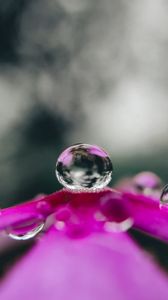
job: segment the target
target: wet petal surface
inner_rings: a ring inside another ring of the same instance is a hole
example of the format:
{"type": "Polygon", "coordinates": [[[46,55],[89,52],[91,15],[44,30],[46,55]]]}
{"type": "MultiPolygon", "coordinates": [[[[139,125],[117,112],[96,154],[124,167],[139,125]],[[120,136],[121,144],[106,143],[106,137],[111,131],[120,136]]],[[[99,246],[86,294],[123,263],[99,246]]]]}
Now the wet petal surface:
{"type": "Polygon", "coordinates": [[[38,299],[43,300],[53,300],[57,299],[62,300],[98,300],[107,299],[128,300],[132,299],[141,300],[164,300],[168,298],[168,281],[166,277],[152,261],[148,256],[141,251],[127,234],[122,233],[118,234],[98,233],[93,234],[81,239],[72,239],[52,228],[27,255],[11,272],[5,281],[1,283],[0,294],[1,300],[16,300],[20,299],[29,300],[34,300],[38,299]]]}
{"type": "Polygon", "coordinates": [[[134,228],[142,231],[154,237],[162,240],[167,242],[168,240],[168,207],[166,206],[160,207],[160,204],[159,199],[157,200],[145,195],[139,195],[131,193],[123,193],[123,198],[127,198],[128,199],[131,206],[133,216],[134,220],[134,228]]]}

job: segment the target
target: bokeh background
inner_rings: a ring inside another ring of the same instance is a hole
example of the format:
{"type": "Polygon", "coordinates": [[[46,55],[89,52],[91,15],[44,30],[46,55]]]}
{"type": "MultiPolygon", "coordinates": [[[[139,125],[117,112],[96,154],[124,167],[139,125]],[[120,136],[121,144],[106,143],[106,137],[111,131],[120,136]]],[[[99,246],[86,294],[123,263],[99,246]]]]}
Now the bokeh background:
{"type": "Polygon", "coordinates": [[[0,206],[5,207],[20,201],[24,201],[40,193],[51,193],[60,187],[55,177],[55,162],[60,152],[66,147],[74,143],[82,142],[100,145],[106,149],[110,154],[114,167],[113,183],[123,176],[131,175],[144,170],[150,170],[156,172],[166,183],[168,164],[168,143],[167,139],[168,123],[168,24],[167,12],[168,4],[166,0],[144,0],[140,1],[114,0],[51,0],[28,0],[0,0],[0,206]]]}

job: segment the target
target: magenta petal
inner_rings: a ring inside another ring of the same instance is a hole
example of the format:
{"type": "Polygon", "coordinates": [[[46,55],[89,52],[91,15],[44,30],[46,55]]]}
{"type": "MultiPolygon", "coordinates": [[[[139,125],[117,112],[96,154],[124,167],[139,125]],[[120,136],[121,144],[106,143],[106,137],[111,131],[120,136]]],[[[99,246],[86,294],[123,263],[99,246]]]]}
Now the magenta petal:
{"type": "Polygon", "coordinates": [[[162,207],[161,209],[159,200],[154,200],[154,199],[147,196],[134,194],[130,193],[123,193],[123,197],[128,199],[131,205],[134,221],[134,228],[138,229],[144,232],[164,241],[168,241],[168,206],[162,207]]]}
{"type": "Polygon", "coordinates": [[[43,219],[44,218],[51,214],[56,207],[66,204],[69,201],[67,192],[65,190],[61,190],[61,191],[56,192],[47,196],[42,195],[41,197],[36,197],[30,201],[15,206],[0,210],[0,230],[2,230],[7,227],[12,225],[13,224],[22,222],[34,219],[39,218],[43,219]]]}
{"type": "Polygon", "coordinates": [[[27,255],[11,272],[1,286],[0,291],[0,300],[16,300],[20,299],[29,300],[57,300],[114,300],[163,300],[168,299],[168,281],[166,277],[152,261],[138,248],[127,234],[111,234],[99,233],[87,236],[87,238],[79,239],[72,239],[68,238],[62,233],[52,229],[27,255]]]}
{"type": "Polygon", "coordinates": [[[105,194],[112,190],[109,187],[98,192],[78,192],[74,193],[68,190],[64,189],[54,193],[46,196],[42,195],[41,197],[38,196],[30,201],[11,207],[0,210],[0,230],[6,229],[8,227],[14,225],[12,224],[17,224],[31,220],[40,219],[44,219],[53,213],[57,211],[59,207],[64,207],[67,203],[71,203],[74,207],[76,206],[78,207],[83,205],[86,206],[92,206],[96,204],[99,200],[102,195],[107,195],[105,194]]]}

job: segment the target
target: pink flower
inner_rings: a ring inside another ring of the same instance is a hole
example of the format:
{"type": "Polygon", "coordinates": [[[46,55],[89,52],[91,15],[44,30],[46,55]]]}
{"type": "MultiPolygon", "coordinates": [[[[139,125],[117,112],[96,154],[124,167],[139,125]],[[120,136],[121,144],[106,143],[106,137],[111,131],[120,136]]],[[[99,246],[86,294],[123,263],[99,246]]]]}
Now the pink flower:
{"type": "MultiPolygon", "coordinates": [[[[168,210],[166,206],[160,209],[159,199],[155,196],[138,193],[135,183],[131,178],[127,184],[118,185],[118,191],[108,188],[98,192],[71,192],[65,189],[47,196],[42,196],[26,203],[1,210],[0,221],[0,229],[9,233],[25,236],[26,232],[31,232],[46,221],[46,225],[29,252],[10,270],[1,282],[0,289],[0,300],[16,300],[20,299],[29,300],[56,300],[113,300],[157,300],[168,299],[168,278],[147,254],[142,251],[132,238],[130,232],[124,232],[131,226],[165,242],[168,240],[168,210]]],[[[149,180],[150,175],[146,178],[149,180]]]]}

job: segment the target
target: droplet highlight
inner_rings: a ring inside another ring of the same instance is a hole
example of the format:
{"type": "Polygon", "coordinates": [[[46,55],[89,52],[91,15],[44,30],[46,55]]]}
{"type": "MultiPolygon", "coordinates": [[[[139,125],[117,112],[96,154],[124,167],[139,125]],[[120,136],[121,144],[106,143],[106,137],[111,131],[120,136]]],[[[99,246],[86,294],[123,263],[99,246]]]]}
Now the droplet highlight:
{"type": "Polygon", "coordinates": [[[17,240],[27,240],[33,238],[42,231],[43,228],[45,223],[44,220],[29,220],[29,221],[22,223],[13,225],[13,226],[7,228],[6,231],[7,235],[11,238],[17,240]]]}
{"type": "Polygon", "coordinates": [[[163,206],[164,204],[168,205],[168,184],[166,185],[165,185],[162,191],[160,198],[160,202],[163,206]]]}
{"type": "Polygon", "coordinates": [[[110,221],[105,222],[104,226],[104,230],[107,232],[114,232],[118,233],[121,232],[125,232],[129,230],[132,226],[133,224],[133,220],[130,218],[127,219],[119,223],[115,222],[108,222],[110,221]]]}
{"type": "Polygon", "coordinates": [[[77,144],[68,148],[62,152],[57,161],[56,166],[56,175],[60,183],[65,187],[72,190],[94,190],[103,188],[110,182],[113,168],[112,163],[108,155],[104,150],[99,147],[95,145],[83,144],[77,144]]]}

